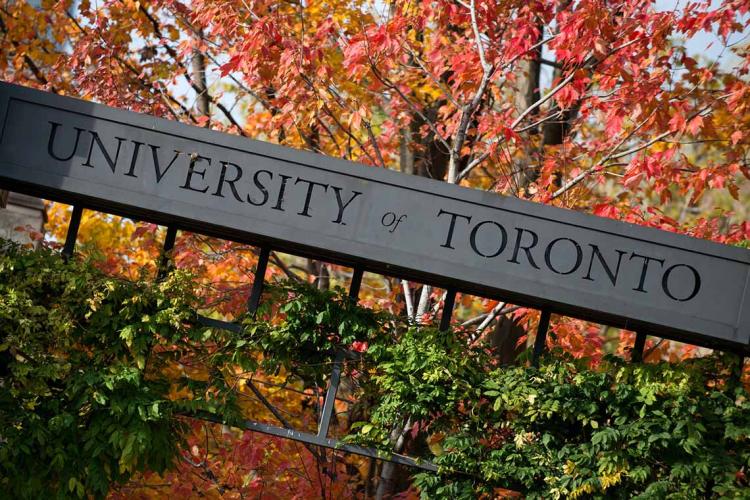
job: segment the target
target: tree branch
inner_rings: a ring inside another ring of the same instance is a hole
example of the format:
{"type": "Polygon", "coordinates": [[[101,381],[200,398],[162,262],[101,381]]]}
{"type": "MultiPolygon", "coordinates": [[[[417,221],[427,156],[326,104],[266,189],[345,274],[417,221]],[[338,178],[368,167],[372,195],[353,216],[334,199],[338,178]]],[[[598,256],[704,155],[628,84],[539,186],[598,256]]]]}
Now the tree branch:
{"type": "MultiPolygon", "coordinates": [[[[634,147],[619,153],[615,152],[642,127],[655,112],[654,111],[617,144],[605,157],[567,182],[552,194],[551,199],[553,200],[557,198],[579,183],[590,174],[608,168],[606,163],[635,153],[647,148],[656,143],[678,132],[676,131],[667,131],[662,133],[643,144],[634,147]]],[[[707,106],[687,117],[687,122],[706,111],[711,106],[707,106]]]]}
{"type": "Polygon", "coordinates": [[[462,106],[461,111],[461,116],[458,128],[455,135],[450,153],[447,178],[447,182],[454,184],[458,181],[458,166],[460,159],[460,154],[464,144],[473,115],[479,106],[487,89],[495,68],[487,62],[476,15],[475,0],[471,0],[469,7],[471,18],[471,23],[483,73],[481,81],[474,96],[470,102],[462,106]]]}
{"type": "Polygon", "coordinates": [[[219,109],[231,124],[237,128],[239,135],[247,137],[242,127],[224,105],[212,96],[208,95],[207,89],[205,93],[198,84],[191,78],[187,69],[180,59],[176,52],[165,40],[162,34],[160,24],[143,5],[139,5],[139,10],[150,22],[155,35],[159,38],[161,44],[167,52],[174,60],[176,65],[182,69],[182,75],[193,90],[199,96],[206,94],[211,102],[219,109]]]}
{"type": "Polygon", "coordinates": [[[406,311],[408,319],[414,318],[414,310],[413,299],[409,283],[407,280],[401,280],[405,301],[406,311]]]}
{"type": "MultiPolygon", "coordinates": [[[[572,69],[569,75],[543,97],[535,102],[522,112],[509,128],[517,133],[527,130],[539,125],[539,122],[529,126],[518,129],[518,127],[523,120],[536,109],[548,101],[571,81],[577,70],[590,65],[598,63],[615,53],[639,41],[642,38],[635,38],[616,47],[606,54],[601,60],[591,57],[579,68],[572,69]]],[[[473,160],[461,172],[458,176],[458,181],[466,177],[470,172],[490,156],[491,152],[486,150],[473,160]]],[[[557,34],[547,39],[540,41],[528,50],[531,51],[555,38],[557,34]]],[[[522,53],[501,67],[504,68],[511,64],[521,57],[522,53]]],[[[491,144],[504,142],[505,138],[499,138],[489,143],[491,144]]],[[[550,115],[541,121],[549,120],[554,115],[550,115]]]]}
{"type": "Polygon", "coordinates": [[[417,114],[428,126],[433,133],[436,139],[444,146],[446,151],[450,151],[451,147],[438,131],[434,123],[420,110],[410,100],[399,88],[382,75],[371,61],[370,67],[373,74],[383,85],[396,92],[399,96],[415,114],[417,114]]]}

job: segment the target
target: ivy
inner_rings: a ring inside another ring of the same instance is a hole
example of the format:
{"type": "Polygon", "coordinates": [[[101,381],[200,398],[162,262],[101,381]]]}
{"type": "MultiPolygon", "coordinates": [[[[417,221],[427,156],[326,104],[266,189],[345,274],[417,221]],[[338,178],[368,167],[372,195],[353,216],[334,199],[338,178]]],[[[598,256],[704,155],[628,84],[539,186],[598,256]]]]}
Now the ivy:
{"type": "Polygon", "coordinates": [[[374,341],[394,326],[389,316],[359,306],[346,295],[343,289],[320,290],[307,284],[289,281],[269,286],[260,310],[257,315],[247,315],[244,319],[247,347],[262,355],[261,367],[266,373],[277,374],[282,371],[309,386],[322,385],[338,352],[344,348],[351,348],[355,342],[364,344],[374,341]]]}
{"type": "Polygon", "coordinates": [[[283,316],[268,320],[247,319],[247,325],[262,327],[262,334],[254,338],[270,370],[288,369],[302,380],[312,375],[319,380],[329,371],[333,352],[366,340],[367,348],[350,361],[348,372],[360,388],[359,405],[352,413],[366,417],[352,424],[346,441],[390,451],[395,430],[409,435],[409,452],[430,451],[423,456],[439,466],[439,472],[415,474],[415,481],[424,498],[475,498],[482,495],[492,496],[508,489],[521,492],[529,498],[663,498],[748,497],[747,471],[750,464],[750,406],[746,389],[736,382],[735,357],[718,355],[678,363],[634,364],[609,356],[595,368],[558,352],[549,355],[540,366],[498,366],[489,348],[470,344],[461,331],[443,331],[428,325],[416,325],[354,306],[341,292],[320,291],[305,285],[285,285],[277,289],[273,303],[283,316]],[[344,321],[353,326],[349,334],[338,326],[344,321]]]}
{"type": "Polygon", "coordinates": [[[173,466],[183,441],[186,424],[180,414],[204,410],[231,418],[236,412],[232,395],[221,376],[202,383],[175,375],[177,360],[207,354],[209,369],[218,370],[224,365],[224,345],[232,343],[225,333],[197,326],[191,277],[178,271],[158,283],[147,280],[129,281],[106,277],[88,262],[65,261],[49,250],[28,251],[6,242],[0,246],[0,356],[0,490],[15,498],[104,497],[114,484],[124,483],[137,471],[163,472],[173,466]]]}
{"type": "Polygon", "coordinates": [[[244,330],[236,333],[199,326],[196,315],[196,285],[189,275],[176,270],[158,282],[146,278],[130,281],[105,276],[87,261],[65,261],[49,250],[31,252],[6,243],[0,249],[0,491],[14,498],[102,497],[140,471],[164,472],[174,467],[185,439],[186,416],[205,411],[229,423],[241,418],[233,376],[237,371],[285,375],[290,383],[323,389],[335,358],[345,355],[344,375],[353,399],[346,441],[391,451],[396,436],[406,439],[405,452],[428,459],[438,466],[438,473],[417,473],[412,478],[424,498],[468,498],[501,496],[513,489],[529,498],[747,498],[750,461],[750,400],[732,370],[736,360],[720,355],[678,363],[634,364],[608,356],[595,368],[558,352],[548,355],[539,366],[499,366],[488,346],[471,344],[462,331],[444,331],[357,306],[341,289],[322,291],[304,284],[281,283],[269,288],[260,312],[242,318],[244,330]]]}
{"type": "Polygon", "coordinates": [[[433,459],[440,467],[439,478],[421,473],[416,480],[425,497],[442,496],[458,486],[466,495],[486,493],[500,487],[523,491],[530,498],[699,498],[725,496],[747,498],[749,489],[745,474],[750,463],[750,407],[745,389],[732,383],[728,361],[715,357],[678,364],[628,364],[619,359],[609,357],[596,371],[561,355],[550,359],[538,369],[531,367],[508,367],[486,371],[482,388],[482,397],[474,401],[468,418],[445,439],[442,453],[433,459]]]}

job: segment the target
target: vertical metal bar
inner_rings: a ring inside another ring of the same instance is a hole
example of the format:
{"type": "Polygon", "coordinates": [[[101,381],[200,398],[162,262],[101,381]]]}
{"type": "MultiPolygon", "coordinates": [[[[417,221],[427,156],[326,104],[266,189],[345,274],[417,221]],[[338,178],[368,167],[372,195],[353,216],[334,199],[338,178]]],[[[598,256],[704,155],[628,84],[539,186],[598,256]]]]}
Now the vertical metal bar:
{"type": "MultiPolygon", "coordinates": [[[[345,358],[345,352],[341,350],[337,352],[334,360],[332,372],[330,377],[329,384],[324,401],[318,428],[318,437],[325,438],[327,437],[331,421],[335,407],[335,400],[340,380],[342,365],[345,358]]],[[[352,301],[356,301],[358,297],[363,274],[363,270],[355,267],[349,291],[349,297],[352,301]]]]}
{"type": "Polygon", "coordinates": [[[330,424],[335,408],[335,400],[338,387],[340,380],[341,370],[345,355],[343,351],[338,351],[335,357],[328,387],[323,404],[318,429],[318,437],[327,437],[330,424]]]}
{"type": "Polygon", "coordinates": [[[174,247],[176,239],[177,231],[177,226],[169,225],[166,232],[165,239],[163,246],[163,251],[166,253],[170,252],[174,247]]]}
{"type": "Polygon", "coordinates": [[[548,310],[542,310],[539,322],[536,336],[533,349],[532,362],[532,366],[538,367],[541,354],[544,352],[546,345],[546,339],[551,316],[551,312],[548,310]]]}
{"type": "Polygon", "coordinates": [[[349,298],[356,301],[358,297],[361,286],[364,270],[361,268],[355,268],[353,272],[352,278],[349,290],[349,298]]]}
{"type": "Polygon", "coordinates": [[[256,269],[255,275],[250,295],[247,306],[248,311],[251,315],[255,313],[260,303],[260,300],[264,284],[264,280],[270,254],[270,248],[266,247],[261,247],[256,269]]]}
{"type": "Polygon", "coordinates": [[[62,252],[63,257],[68,258],[72,256],[74,252],[77,236],[79,229],[83,211],[83,207],[79,205],[74,205],[66,236],[66,240],[62,252]]]}
{"type": "Polygon", "coordinates": [[[739,355],[737,370],[735,371],[733,370],[732,378],[733,382],[737,384],[741,384],[745,361],[745,355],[739,355]]]}
{"type": "Polygon", "coordinates": [[[447,330],[450,326],[451,319],[455,303],[456,293],[456,289],[447,289],[440,323],[439,328],[443,331],[447,330]]]}
{"type": "Polygon", "coordinates": [[[159,264],[158,279],[162,278],[166,275],[169,268],[169,260],[170,262],[169,254],[173,249],[175,244],[177,232],[176,226],[171,225],[167,227],[161,259],[159,264]]]}
{"type": "Polygon", "coordinates": [[[638,363],[642,362],[646,338],[645,332],[640,331],[636,333],[636,337],[631,354],[631,362],[638,363]]]}

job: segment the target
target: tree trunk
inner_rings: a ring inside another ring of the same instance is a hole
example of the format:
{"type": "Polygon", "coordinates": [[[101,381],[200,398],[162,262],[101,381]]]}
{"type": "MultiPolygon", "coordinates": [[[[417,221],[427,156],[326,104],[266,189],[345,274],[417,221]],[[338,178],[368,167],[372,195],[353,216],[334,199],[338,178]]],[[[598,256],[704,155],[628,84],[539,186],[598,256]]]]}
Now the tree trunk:
{"type": "MultiPolygon", "coordinates": [[[[191,60],[192,72],[191,78],[196,88],[196,101],[197,109],[200,115],[208,118],[204,125],[208,129],[210,125],[210,97],[208,91],[206,76],[206,62],[205,57],[199,48],[194,48],[192,54],[191,60]]],[[[202,38],[202,32],[197,37],[202,38]]]]}
{"type": "Polygon", "coordinates": [[[412,138],[412,131],[410,127],[405,127],[400,129],[399,160],[400,171],[406,174],[413,175],[415,162],[414,153],[411,148],[412,138]]]}
{"type": "Polygon", "coordinates": [[[307,270],[310,275],[313,276],[313,284],[320,290],[328,290],[330,287],[330,272],[327,265],[323,262],[311,259],[307,259],[307,270]]]}
{"type": "MultiPolygon", "coordinates": [[[[541,64],[542,47],[540,47],[534,50],[529,60],[524,62],[523,69],[523,75],[525,87],[519,86],[519,90],[517,100],[520,109],[527,109],[541,98],[540,88],[541,64]]],[[[518,194],[522,195],[526,192],[526,188],[538,178],[538,169],[536,165],[531,162],[535,151],[529,148],[524,156],[515,164],[518,171],[516,178],[518,194]]],[[[538,119],[540,110],[537,107],[529,116],[529,121],[533,122],[538,119]]],[[[539,135],[539,127],[528,130],[530,135],[539,135]]],[[[539,25],[539,37],[535,43],[543,37],[543,25],[539,25]]]]}
{"type": "Polygon", "coordinates": [[[497,358],[501,365],[507,365],[514,364],[524,349],[523,345],[519,346],[518,341],[526,332],[523,327],[517,324],[511,319],[505,316],[501,316],[498,320],[495,327],[489,337],[489,343],[497,351],[497,358]]]}
{"type": "MultiPolygon", "coordinates": [[[[381,500],[393,490],[394,476],[396,469],[396,465],[392,462],[384,462],[383,465],[378,486],[376,493],[376,500],[381,500]]],[[[396,426],[391,433],[391,443],[394,445],[392,449],[394,453],[400,453],[403,449],[407,432],[411,426],[411,419],[409,418],[402,427],[396,426]]]]}

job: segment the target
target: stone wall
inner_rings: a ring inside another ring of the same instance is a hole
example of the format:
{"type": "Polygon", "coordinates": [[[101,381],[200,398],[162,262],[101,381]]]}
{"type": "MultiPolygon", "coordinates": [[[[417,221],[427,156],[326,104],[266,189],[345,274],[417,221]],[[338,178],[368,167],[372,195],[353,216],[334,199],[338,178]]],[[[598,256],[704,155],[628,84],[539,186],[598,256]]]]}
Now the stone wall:
{"type": "Polygon", "coordinates": [[[22,243],[28,243],[32,241],[29,237],[27,231],[18,231],[17,228],[29,226],[35,230],[40,232],[44,232],[44,224],[46,221],[46,214],[43,202],[40,198],[25,195],[6,191],[6,199],[3,201],[3,192],[0,192],[0,202],[6,201],[0,204],[0,238],[10,239],[22,243]]]}

